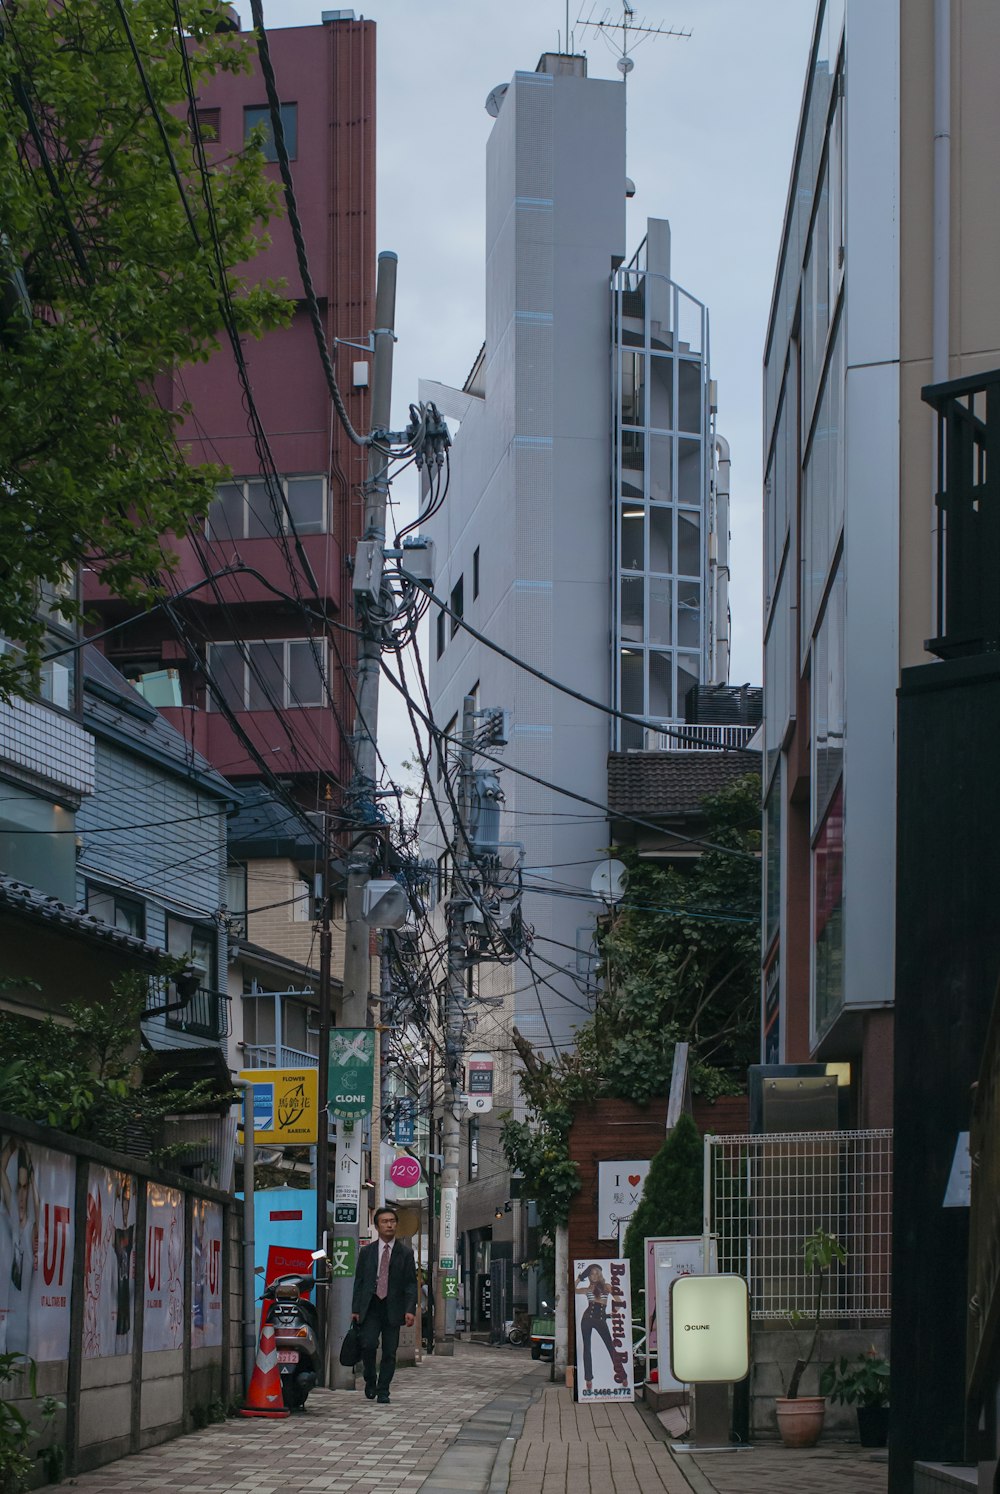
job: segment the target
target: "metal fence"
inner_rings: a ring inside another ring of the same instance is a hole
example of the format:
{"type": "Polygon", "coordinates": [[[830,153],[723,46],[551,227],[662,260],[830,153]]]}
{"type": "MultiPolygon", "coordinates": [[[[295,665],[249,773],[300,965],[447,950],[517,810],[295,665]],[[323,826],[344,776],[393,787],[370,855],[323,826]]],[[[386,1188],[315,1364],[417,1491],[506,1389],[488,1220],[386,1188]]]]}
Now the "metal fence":
{"type": "Polygon", "coordinates": [[[803,1241],[819,1227],[836,1237],[847,1251],[846,1265],[834,1267],[821,1316],[828,1319],[888,1319],[891,1309],[892,1133],[890,1129],[705,1137],[705,1227],[718,1237],[719,1270],[738,1272],[748,1280],[752,1318],[759,1320],[784,1320],[795,1311],[810,1314],[815,1310],[815,1280],[805,1272],[803,1241]]]}

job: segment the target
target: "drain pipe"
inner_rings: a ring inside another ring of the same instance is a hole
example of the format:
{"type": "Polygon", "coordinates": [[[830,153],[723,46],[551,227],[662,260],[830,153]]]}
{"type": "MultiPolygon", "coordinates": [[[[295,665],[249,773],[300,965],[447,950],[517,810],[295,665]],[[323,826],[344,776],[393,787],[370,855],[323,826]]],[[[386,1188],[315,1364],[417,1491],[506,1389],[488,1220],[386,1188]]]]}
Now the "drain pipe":
{"type": "MultiPolygon", "coordinates": [[[[951,277],[950,254],[951,220],[951,0],[934,0],[934,121],[932,264],[932,356],[931,381],[937,385],[950,377],[950,297],[951,277]]],[[[932,443],[931,493],[931,562],[930,591],[931,637],[939,633],[938,556],[942,540],[939,511],[936,500],[938,480],[937,420],[932,443]]]]}
{"type": "Polygon", "coordinates": [[[248,1393],[256,1359],[255,1262],[255,1191],[254,1186],[255,1150],[253,1087],[252,1081],[235,1078],[231,1081],[233,1088],[243,1090],[244,1132],[243,1167],[244,1181],[243,1286],[242,1344],[243,1348],[244,1392],[248,1393]]]}
{"type": "Polygon", "coordinates": [[[709,572],[711,603],[711,615],[715,634],[714,658],[710,659],[711,684],[727,684],[729,680],[731,631],[729,603],[730,481],[730,445],[724,437],[715,432],[714,445],[717,458],[717,468],[715,484],[714,527],[709,536],[709,572]]]}

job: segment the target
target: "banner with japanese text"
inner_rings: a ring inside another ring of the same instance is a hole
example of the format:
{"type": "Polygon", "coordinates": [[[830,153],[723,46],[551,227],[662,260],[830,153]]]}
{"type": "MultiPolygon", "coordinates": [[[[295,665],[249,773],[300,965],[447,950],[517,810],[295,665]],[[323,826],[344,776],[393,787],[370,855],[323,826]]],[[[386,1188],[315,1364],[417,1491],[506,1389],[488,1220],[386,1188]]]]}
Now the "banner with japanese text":
{"type": "Polygon", "coordinates": [[[373,1029],[345,1029],[336,1028],[329,1034],[329,1063],[328,1102],[330,1115],[351,1121],[369,1114],[373,1110],[375,1034],[373,1029]]]}

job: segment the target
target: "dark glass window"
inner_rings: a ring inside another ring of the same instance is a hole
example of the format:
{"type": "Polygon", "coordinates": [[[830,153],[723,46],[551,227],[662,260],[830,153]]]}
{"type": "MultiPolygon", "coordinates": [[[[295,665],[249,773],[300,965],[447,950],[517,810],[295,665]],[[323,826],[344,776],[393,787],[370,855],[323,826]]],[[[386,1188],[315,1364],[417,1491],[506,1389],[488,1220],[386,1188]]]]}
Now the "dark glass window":
{"type": "Polygon", "coordinates": [[[86,909],[89,914],[138,938],[145,938],[145,906],[142,901],[122,896],[116,892],[97,887],[88,883],[86,889],[86,909]]]}
{"type": "Polygon", "coordinates": [[[479,595],[480,585],[480,548],[476,547],[473,554],[473,600],[477,599],[479,595]]]}
{"type": "Polygon", "coordinates": [[[460,577],[451,592],[450,602],[451,612],[451,637],[454,637],[459,630],[460,623],[464,610],[464,577],[460,577]]]}
{"type": "Polygon", "coordinates": [[[444,651],[446,640],[446,615],[443,610],[438,613],[436,628],[436,657],[440,659],[444,651]]]}
{"type": "MultiPolygon", "coordinates": [[[[262,125],[265,131],[262,148],[265,161],[275,162],[277,158],[269,107],[265,106],[244,107],[244,139],[245,143],[256,126],[262,125]]],[[[297,103],[280,104],[280,115],[287,153],[290,160],[297,159],[297,103]]]]}

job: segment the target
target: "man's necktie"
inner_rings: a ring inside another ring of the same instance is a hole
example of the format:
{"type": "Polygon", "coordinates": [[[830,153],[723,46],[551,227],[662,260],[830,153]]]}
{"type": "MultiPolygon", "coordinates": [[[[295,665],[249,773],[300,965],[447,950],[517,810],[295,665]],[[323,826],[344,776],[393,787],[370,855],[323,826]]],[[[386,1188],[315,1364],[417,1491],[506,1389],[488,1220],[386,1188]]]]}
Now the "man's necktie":
{"type": "Polygon", "coordinates": [[[388,1296],[388,1277],[391,1248],[382,1244],[377,1280],[376,1295],[378,1299],[383,1300],[388,1296]]]}

